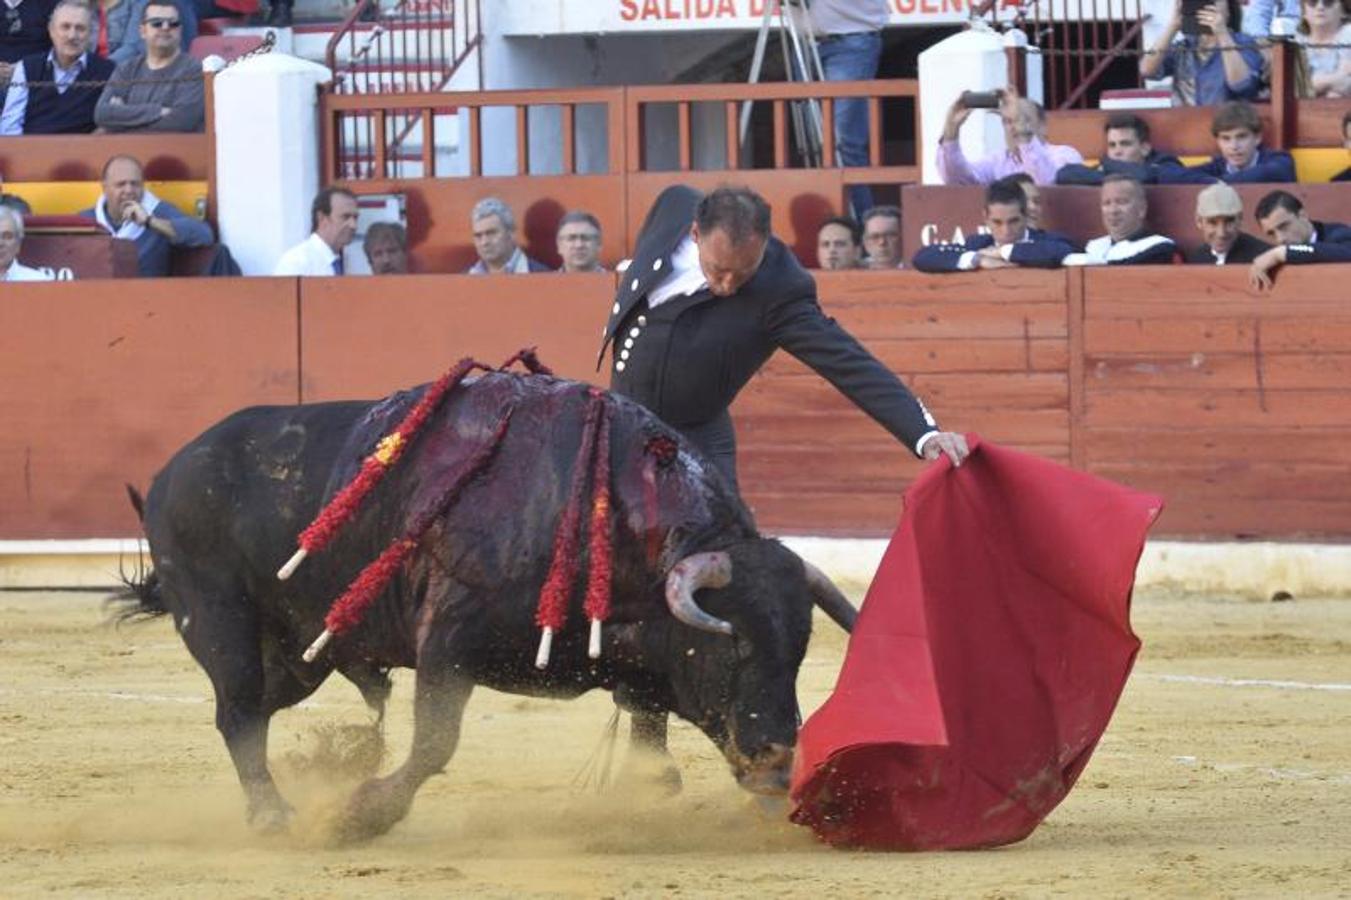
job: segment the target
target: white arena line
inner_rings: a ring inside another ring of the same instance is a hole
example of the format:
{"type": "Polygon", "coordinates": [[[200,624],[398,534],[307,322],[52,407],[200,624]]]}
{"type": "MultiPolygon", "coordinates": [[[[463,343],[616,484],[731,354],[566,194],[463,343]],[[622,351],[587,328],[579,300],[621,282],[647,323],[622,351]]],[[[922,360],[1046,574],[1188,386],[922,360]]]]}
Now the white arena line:
{"type": "Polygon", "coordinates": [[[1193,756],[1173,756],[1172,761],[1191,768],[1207,768],[1221,773],[1242,772],[1256,772],[1274,780],[1303,781],[1315,781],[1351,784],[1351,774],[1282,768],[1251,764],[1208,762],[1193,756]]]}
{"type": "MultiPolygon", "coordinates": [[[[53,688],[19,689],[0,687],[0,696],[83,696],[107,699],[146,702],[193,704],[202,704],[214,702],[213,698],[207,696],[175,695],[122,691],[111,691],[76,688],[53,688]]],[[[287,708],[315,709],[337,708],[330,704],[306,700],[287,708]]]]}
{"type": "Polygon", "coordinates": [[[1220,676],[1200,676],[1157,673],[1137,672],[1134,677],[1167,682],[1202,684],[1229,687],[1251,687],[1290,690],[1303,690],[1345,692],[1351,692],[1351,684],[1343,683],[1314,683],[1284,680],[1272,680],[1224,677],[1220,676]]]}

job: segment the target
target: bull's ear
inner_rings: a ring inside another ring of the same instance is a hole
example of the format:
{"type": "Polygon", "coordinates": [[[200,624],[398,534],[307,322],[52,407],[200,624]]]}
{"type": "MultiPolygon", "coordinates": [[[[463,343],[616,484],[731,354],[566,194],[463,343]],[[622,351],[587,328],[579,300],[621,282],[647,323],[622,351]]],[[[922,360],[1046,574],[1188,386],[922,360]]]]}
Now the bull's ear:
{"type": "Polygon", "coordinates": [[[858,615],[857,611],[846,597],[820,569],[804,559],[802,561],[805,576],[815,604],[828,616],[847,633],[851,634],[858,615]]]}

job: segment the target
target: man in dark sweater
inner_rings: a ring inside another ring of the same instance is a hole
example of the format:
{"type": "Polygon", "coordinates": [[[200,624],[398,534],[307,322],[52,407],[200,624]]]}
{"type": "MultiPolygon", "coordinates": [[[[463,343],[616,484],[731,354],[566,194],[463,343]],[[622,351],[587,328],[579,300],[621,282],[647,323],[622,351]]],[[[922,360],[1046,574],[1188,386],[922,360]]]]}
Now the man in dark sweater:
{"type": "Polygon", "coordinates": [[[103,85],[115,67],[110,61],[88,51],[93,25],[92,11],[80,0],[59,0],[48,26],[53,49],[25,57],[15,68],[0,117],[0,135],[89,133],[94,130],[94,111],[103,85]]]}
{"type": "Polygon", "coordinates": [[[1220,265],[1252,262],[1270,246],[1266,243],[1240,230],[1242,215],[1242,201],[1236,190],[1227,184],[1215,183],[1199,192],[1196,203],[1196,224],[1205,242],[1185,253],[1185,261],[1190,264],[1220,265]]]}
{"type": "Polygon", "coordinates": [[[47,27],[56,0],[0,0],[0,82],[10,76],[14,63],[33,53],[44,53],[51,48],[47,27]]]}

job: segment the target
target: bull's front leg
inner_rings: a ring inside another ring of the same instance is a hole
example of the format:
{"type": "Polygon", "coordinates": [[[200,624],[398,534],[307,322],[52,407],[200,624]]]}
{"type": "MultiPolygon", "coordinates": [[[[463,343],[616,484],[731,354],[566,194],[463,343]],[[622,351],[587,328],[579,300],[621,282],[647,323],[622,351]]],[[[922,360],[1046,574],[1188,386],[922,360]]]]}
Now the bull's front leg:
{"type": "Polygon", "coordinates": [[[464,708],[473,688],[472,680],[453,673],[453,667],[447,664],[429,664],[423,659],[417,669],[414,734],[409,758],[399,769],[385,777],[368,780],[354,793],[338,826],[338,838],[345,840],[362,840],[382,834],[407,815],[417,790],[427,778],[442,771],[453,755],[458,742],[464,708]]]}
{"type": "Polygon", "coordinates": [[[620,781],[635,785],[655,787],[661,793],[673,796],[682,790],[682,776],[667,747],[668,731],[668,712],[643,708],[621,692],[616,692],[616,703],[631,711],[630,752],[620,776],[620,781]]]}

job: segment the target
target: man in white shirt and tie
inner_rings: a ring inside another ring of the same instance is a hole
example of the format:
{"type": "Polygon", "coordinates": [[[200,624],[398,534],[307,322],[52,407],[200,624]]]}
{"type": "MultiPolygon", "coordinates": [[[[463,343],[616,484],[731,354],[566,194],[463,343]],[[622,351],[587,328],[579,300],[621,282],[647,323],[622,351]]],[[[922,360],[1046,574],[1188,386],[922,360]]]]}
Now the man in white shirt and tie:
{"type": "Polygon", "coordinates": [[[344,274],[343,250],[355,238],[358,215],[358,201],[353,193],[343,188],[329,186],[323,189],[317,194],[312,204],[311,213],[313,231],[308,238],[287,250],[278,261],[273,274],[279,276],[339,276],[344,274]]]}

